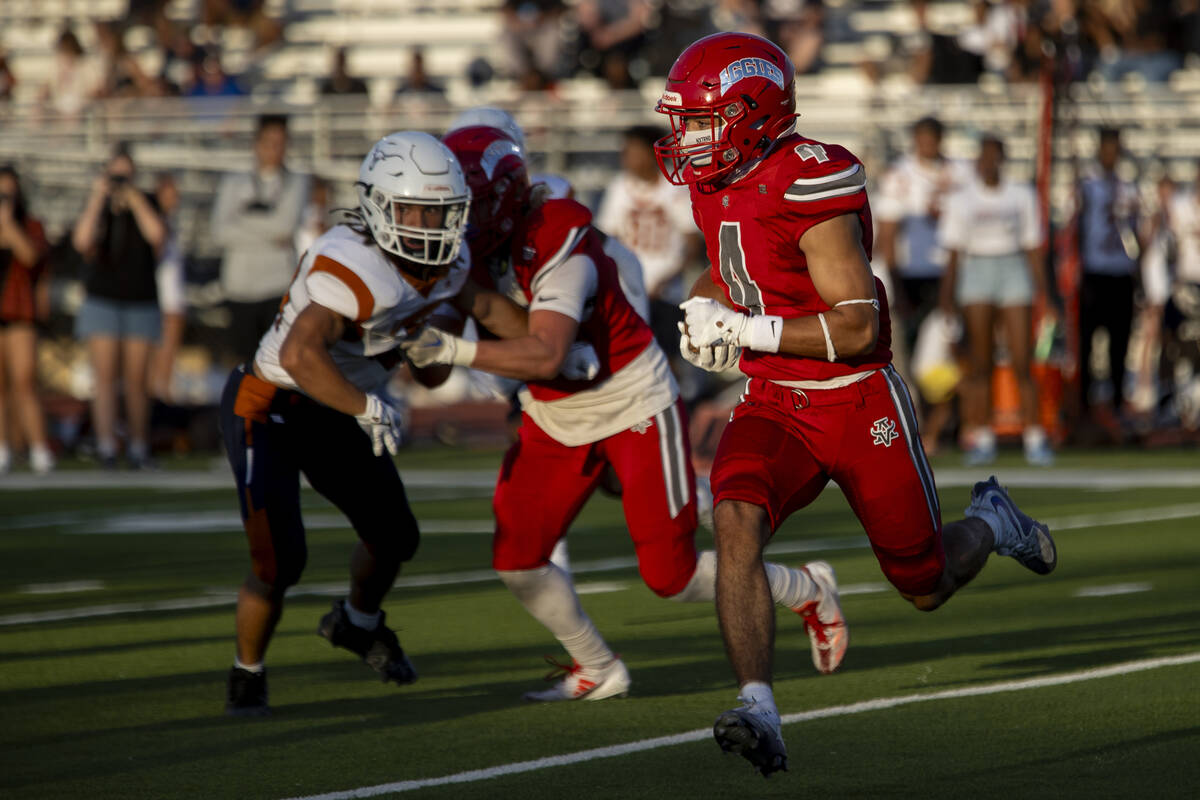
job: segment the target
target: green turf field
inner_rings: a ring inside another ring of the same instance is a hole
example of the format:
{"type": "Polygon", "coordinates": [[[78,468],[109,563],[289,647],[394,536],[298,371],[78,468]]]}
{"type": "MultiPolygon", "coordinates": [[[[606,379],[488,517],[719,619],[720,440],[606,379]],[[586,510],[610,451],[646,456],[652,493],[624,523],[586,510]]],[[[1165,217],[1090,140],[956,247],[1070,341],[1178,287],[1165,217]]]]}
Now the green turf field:
{"type": "MultiPolygon", "coordinates": [[[[722,756],[705,730],[735,696],[711,607],[658,600],[639,582],[617,502],[598,497],[586,508],[569,541],[585,606],[633,673],[629,698],[547,706],[523,705],[519,694],[538,685],[556,646],[489,573],[489,491],[477,482],[499,455],[438,450],[401,456],[401,470],[465,470],[435,486],[409,487],[417,515],[431,529],[385,608],[422,675],[412,687],[383,686],[369,669],[315,635],[316,622],[342,590],[352,533],[321,498],[308,492],[309,568],[288,606],[268,659],[273,718],[238,720],[222,717],[225,674],[232,659],[232,595],[248,564],[232,489],[155,489],[137,485],[0,491],[0,798],[287,798],[317,795],[434,798],[624,798],[857,797],[861,798],[1200,797],[1200,477],[1198,453],[1067,454],[1045,476],[1012,491],[1023,507],[1055,528],[1061,567],[1044,579],[996,556],[975,582],[934,615],[917,613],[886,587],[853,517],[835,488],[788,522],[775,539],[778,561],[830,560],[837,570],[852,637],[845,665],[834,677],[816,674],[798,618],[780,612],[776,691],[782,714],[800,716],[785,726],[792,770],[764,781],[740,758],[722,756]],[[402,782],[460,776],[447,785],[411,788],[402,782]],[[402,791],[351,793],[390,783],[402,791]],[[533,769],[521,763],[574,754],[533,769]]],[[[960,485],[941,488],[944,516],[955,519],[970,491],[960,485]]],[[[1001,480],[1022,465],[1010,460],[996,467],[1001,480]]],[[[947,476],[958,464],[935,464],[947,476]]]]}

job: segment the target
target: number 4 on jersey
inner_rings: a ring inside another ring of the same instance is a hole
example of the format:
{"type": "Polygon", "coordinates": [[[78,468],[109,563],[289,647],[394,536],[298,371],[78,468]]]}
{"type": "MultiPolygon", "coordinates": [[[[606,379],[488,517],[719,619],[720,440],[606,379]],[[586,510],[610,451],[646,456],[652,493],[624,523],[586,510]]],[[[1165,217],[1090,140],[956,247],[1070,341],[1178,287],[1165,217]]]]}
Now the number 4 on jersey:
{"type": "Polygon", "coordinates": [[[757,284],[749,273],[741,240],[740,222],[722,222],[719,234],[719,254],[721,278],[729,288],[731,301],[748,309],[753,313],[764,313],[762,294],[757,284]]]}
{"type": "Polygon", "coordinates": [[[804,162],[810,159],[814,159],[819,163],[823,163],[830,160],[823,146],[818,144],[803,144],[795,148],[796,153],[804,162]]]}

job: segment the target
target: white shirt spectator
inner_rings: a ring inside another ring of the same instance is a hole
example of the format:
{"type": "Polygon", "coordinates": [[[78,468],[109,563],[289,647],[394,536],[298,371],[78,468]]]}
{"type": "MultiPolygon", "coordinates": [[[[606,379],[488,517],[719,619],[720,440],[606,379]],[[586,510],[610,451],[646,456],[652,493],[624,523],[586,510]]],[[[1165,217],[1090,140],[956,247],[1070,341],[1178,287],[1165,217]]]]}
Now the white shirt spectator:
{"type": "Polygon", "coordinates": [[[257,172],[226,175],[220,184],[212,213],[211,234],[215,242],[225,248],[221,269],[221,284],[227,299],[239,302],[253,302],[281,297],[286,290],[297,267],[297,254],[293,246],[293,238],[299,226],[309,193],[307,176],[282,170],[266,173],[257,172]]]}
{"type": "Polygon", "coordinates": [[[957,250],[968,256],[996,256],[1013,254],[1038,247],[1042,240],[1035,195],[1030,185],[1002,180],[997,187],[990,187],[976,179],[946,200],[938,231],[940,245],[949,250],[957,250]]]}
{"type": "Polygon", "coordinates": [[[690,196],[686,187],[676,186],[661,178],[652,184],[625,173],[619,173],[605,192],[596,219],[597,227],[622,241],[637,257],[641,263],[646,291],[651,298],[678,304],[683,298],[681,272],[685,265],[687,235],[698,232],[691,214],[690,196]]]}
{"type": "Polygon", "coordinates": [[[1200,283],[1200,197],[1195,189],[1188,189],[1175,194],[1169,206],[1170,227],[1176,241],[1176,252],[1175,281],[1187,283],[1200,283]]]}
{"type": "Polygon", "coordinates": [[[897,265],[888,265],[905,278],[931,278],[940,276],[946,264],[946,252],[937,242],[937,219],[946,197],[972,181],[970,166],[963,162],[944,159],[937,161],[924,161],[911,154],[900,158],[885,174],[880,184],[873,210],[879,222],[898,222],[897,265]]]}

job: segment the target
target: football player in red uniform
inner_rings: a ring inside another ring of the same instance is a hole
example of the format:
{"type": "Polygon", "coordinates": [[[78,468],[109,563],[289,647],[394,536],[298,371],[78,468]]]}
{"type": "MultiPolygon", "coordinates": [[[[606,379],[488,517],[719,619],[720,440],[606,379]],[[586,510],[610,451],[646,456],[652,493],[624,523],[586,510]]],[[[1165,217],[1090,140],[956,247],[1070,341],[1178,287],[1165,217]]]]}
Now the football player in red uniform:
{"type": "MultiPolygon", "coordinates": [[[[520,436],[503,461],[493,504],[496,521],[492,566],[527,610],[557,637],[574,662],[552,688],[524,695],[534,701],[597,700],[627,692],[630,675],[582,609],[569,574],[549,561],[550,554],[610,466],[620,480],[626,519],[644,581],[658,595],[684,601],[710,601],[714,598],[715,554],[695,552],[696,501],[684,410],[665,356],[619,286],[618,270],[586,208],[570,199],[534,200],[521,151],[503,130],[476,125],[449,133],[445,140],[462,165],[474,199],[469,240],[474,281],[528,307],[528,336],[471,343],[431,326],[405,346],[408,357],[417,367],[453,363],[525,380],[520,436]],[[562,359],[578,339],[592,344],[599,360],[599,371],[589,381],[556,379],[562,359]]],[[[814,564],[798,569],[768,563],[769,591],[775,601],[800,613],[809,629],[817,668],[830,671],[841,654],[828,646],[840,617],[835,583],[826,565],[814,564]]]]}
{"type": "Polygon", "coordinates": [[[1057,551],[1046,527],[1023,514],[993,478],[975,485],[965,519],[942,525],[933,476],[922,447],[908,390],[891,365],[887,297],[869,267],[872,227],[863,164],[844,147],[810,140],[795,132],[794,70],[786,54],[770,41],[747,33],[718,33],[695,42],[675,60],[656,110],[670,117],[673,132],[655,145],[661,168],[670,181],[690,185],[694,217],[703,234],[712,266],[686,302],[681,352],[702,367],[716,360],[713,347],[741,348],[740,367],[749,377],[747,390],[721,440],[711,474],[717,554],[717,609],[723,636],[744,705],[719,715],[713,733],[724,750],[741,753],[765,775],[786,766],[786,755],[771,687],[774,619],[761,550],[786,516],[810,503],[831,479],[837,482],[866,531],[885,577],[919,609],[936,609],[980,570],[993,549],[1044,575],[1055,567],[1057,551]]]}

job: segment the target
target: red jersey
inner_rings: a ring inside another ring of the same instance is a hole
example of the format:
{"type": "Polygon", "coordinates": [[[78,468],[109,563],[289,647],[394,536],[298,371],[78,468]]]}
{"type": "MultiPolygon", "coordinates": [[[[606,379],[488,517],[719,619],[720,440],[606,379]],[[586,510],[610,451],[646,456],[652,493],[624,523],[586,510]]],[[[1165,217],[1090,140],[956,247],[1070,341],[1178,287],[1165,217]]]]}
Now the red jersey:
{"type": "MultiPolygon", "coordinates": [[[[738,309],[747,313],[777,315],[785,319],[811,315],[831,310],[815,290],[799,240],[810,227],[843,214],[855,213],[861,222],[863,247],[870,258],[873,233],[863,165],[850,151],[838,145],[824,144],[794,134],[780,140],[773,151],[751,173],[715,192],[692,184],[691,193],[694,219],[704,236],[712,279],[738,309]]],[[[881,281],[874,279],[880,305],[878,342],[870,354],[830,362],[822,358],[743,350],[739,368],[748,376],[774,380],[825,380],[885,366],[891,362],[889,305],[881,281]]]]}
{"type": "Polygon", "coordinates": [[[604,252],[602,235],[591,225],[591,212],[585,207],[571,199],[547,200],[519,221],[507,248],[489,257],[473,257],[472,278],[481,285],[497,290],[526,308],[533,301],[535,279],[563,263],[571,256],[580,255],[590,258],[597,272],[596,293],[585,308],[585,317],[580,323],[579,338],[592,344],[600,361],[600,371],[592,381],[572,381],[561,378],[527,383],[533,398],[539,401],[550,401],[588,389],[601,383],[628,364],[654,342],[651,330],[629,303],[620,286],[616,263],[604,252]]]}

